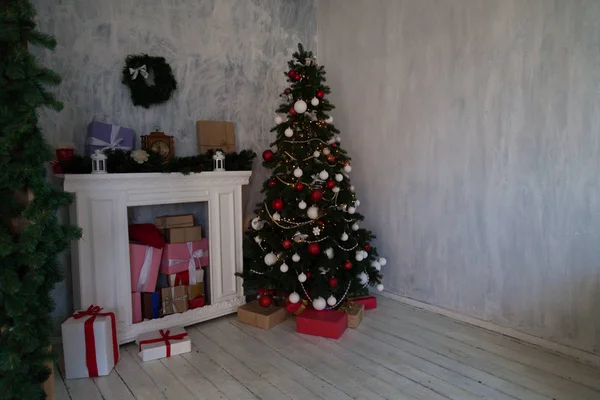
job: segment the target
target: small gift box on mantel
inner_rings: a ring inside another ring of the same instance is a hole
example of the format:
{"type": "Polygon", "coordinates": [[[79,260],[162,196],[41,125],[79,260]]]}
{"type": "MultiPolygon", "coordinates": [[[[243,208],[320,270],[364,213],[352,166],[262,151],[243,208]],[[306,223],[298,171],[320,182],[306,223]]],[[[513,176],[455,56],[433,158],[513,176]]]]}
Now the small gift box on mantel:
{"type": "Polygon", "coordinates": [[[173,327],[173,328],[145,333],[138,336],[136,340],[138,347],[138,355],[144,362],[158,359],[172,357],[170,356],[191,352],[191,341],[185,329],[180,327],[173,327]]]}
{"type": "Polygon", "coordinates": [[[348,325],[349,328],[357,328],[363,320],[364,314],[364,305],[355,303],[349,301],[343,304],[338,310],[347,313],[348,325]]]}
{"type": "Polygon", "coordinates": [[[127,128],[112,124],[96,121],[92,121],[88,127],[88,135],[85,148],[86,150],[86,155],[94,154],[95,150],[118,149],[128,151],[133,149],[134,138],[135,134],[133,129],[127,128]]]}
{"type": "Polygon", "coordinates": [[[227,153],[235,152],[236,148],[235,143],[234,126],[233,122],[223,121],[217,121],[201,120],[196,122],[198,145],[198,153],[203,154],[210,150],[215,150],[220,149],[227,153]]]}
{"type": "Polygon", "coordinates": [[[61,325],[66,379],[72,379],[90,377],[104,376],[109,374],[119,359],[119,349],[117,337],[115,312],[106,310],[92,304],[87,310],[76,312],[61,325]]]}

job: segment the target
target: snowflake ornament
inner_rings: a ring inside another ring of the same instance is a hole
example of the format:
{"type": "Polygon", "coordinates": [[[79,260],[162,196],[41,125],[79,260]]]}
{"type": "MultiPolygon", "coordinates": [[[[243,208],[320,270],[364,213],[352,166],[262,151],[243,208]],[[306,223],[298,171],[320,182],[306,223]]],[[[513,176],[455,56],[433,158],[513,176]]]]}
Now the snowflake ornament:
{"type": "Polygon", "coordinates": [[[313,233],[315,236],[319,236],[321,232],[321,229],[318,227],[314,227],[313,229],[313,233]]]}

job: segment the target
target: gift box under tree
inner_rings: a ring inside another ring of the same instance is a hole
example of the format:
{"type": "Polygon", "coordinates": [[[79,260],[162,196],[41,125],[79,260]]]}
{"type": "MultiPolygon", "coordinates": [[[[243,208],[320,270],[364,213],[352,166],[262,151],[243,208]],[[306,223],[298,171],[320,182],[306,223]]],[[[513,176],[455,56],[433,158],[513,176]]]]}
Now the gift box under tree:
{"type": "Polygon", "coordinates": [[[296,328],[298,333],[320,336],[328,338],[337,339],[341,337],[348,325],[346,313],[339,311],[330,310],[324,311],[319,311],[312,309],[307,309],[296,317],[296,328]]]}
{"type": "Polygon", "coordinates": [[[96,121],[92,121],[88,127],[88,134],[85,147],[85,151],[86,155],[94,154],[95,150],[118,149],[128,151],[133,149],[134,139],[135,133],[133,129],[123,127],[107,123],[96,121]]]}

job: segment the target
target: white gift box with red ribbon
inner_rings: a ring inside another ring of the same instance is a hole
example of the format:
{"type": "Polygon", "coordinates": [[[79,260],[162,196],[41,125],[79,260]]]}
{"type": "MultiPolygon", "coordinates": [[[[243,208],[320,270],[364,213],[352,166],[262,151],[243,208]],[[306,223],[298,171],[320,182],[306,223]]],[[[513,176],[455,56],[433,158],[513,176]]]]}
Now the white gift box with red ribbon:
{"type": "Polygon", "coordinates": [[[173,355],[181,354],[191,352],[191,341],[185,329],[181,327],[173,327],[173,328],[149,332],[139,335],[136,340],[138,347],[138,354],[144,362],[169,357],[173,355]]]}
{"type": "Polygon", "coordinates": [[[119,358],[119,350],[116,332],[116,318],[113,310],[105,310],[97,306],[92,305],[87,310],[77,312],[67,319],[61,326],[66,379],[73,379],[108,375],[113,369],[119,358]]]}

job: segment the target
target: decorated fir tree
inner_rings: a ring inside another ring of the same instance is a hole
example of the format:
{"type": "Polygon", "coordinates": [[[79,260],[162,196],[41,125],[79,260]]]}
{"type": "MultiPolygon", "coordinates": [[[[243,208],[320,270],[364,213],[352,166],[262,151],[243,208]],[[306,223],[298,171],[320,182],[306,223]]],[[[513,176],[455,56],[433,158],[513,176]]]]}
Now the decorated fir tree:
{"type": "Polygon", "coordinates": [[[41,387],[51,371],[44,365],[53,358],[49,349],[52,323],[50,314],[54,306],[50,293],[55,284],[63,278],[57,257],[79,233],[77,228],[59,224],[56,215],[57,208],[70,204],[71,196],[54,188],[46,182],[44,164],[52,159],[52,151],[39,129],[36,111],[38,107],[45,105],[57,110],[62,106],[44,86],[59,84],[61,78],[55,73],[39,66],[35,58],[27,49],[30,44],[52,49],[55,45],[54,38],[37,32],[33,20],[35,12],[29,0],[1,0],[0,5],[0,115],[0,399],[39,399],[45,397],[41,387]]]}
{"type": "Polygon", "coordinates": [[[325,84],[325,70],[317,64],[312,52],[306,52],[300,44],[298,52],[294,53],[287,73],[289,85],[281,95],[283,102],[276,111],[282,115],[275,118],[276,125],[270,132],[276,132],[276,139],[263,154],[264,166],[272,170],[272,175],[263,185],[264,200],[256,211],[258,216],[253,220],[245,238],[244,285],[247,291],[268,289],[260,299],[261,306],[269,306],[272,301],[269,288],[279,294],[283,293],[292,304],[306,299],[317,310],[337,308],[349,295],[364,294],[370,284],[382,291],[380,268],[386,261],[378,256],[376,249],[369,243],[374,237],[371,232],[359,226],[364,217],[356,211],[359,204],[349,178],[351,170],[350,159],[340,145],[340,136],[329,113],[334,107],[328,100],[329,88],[325,84]]]}

